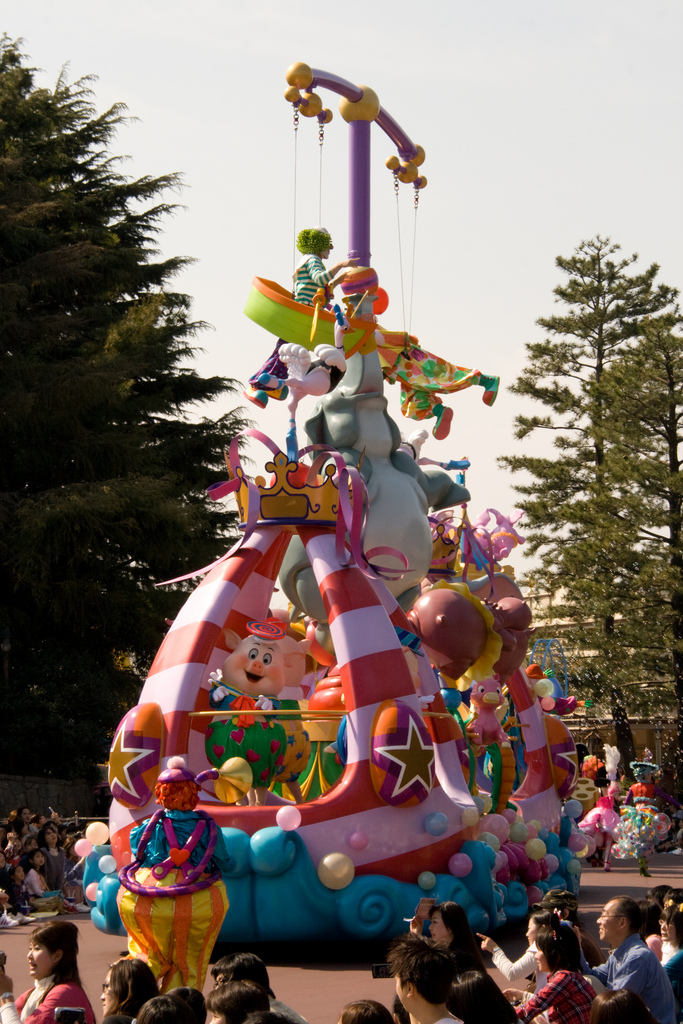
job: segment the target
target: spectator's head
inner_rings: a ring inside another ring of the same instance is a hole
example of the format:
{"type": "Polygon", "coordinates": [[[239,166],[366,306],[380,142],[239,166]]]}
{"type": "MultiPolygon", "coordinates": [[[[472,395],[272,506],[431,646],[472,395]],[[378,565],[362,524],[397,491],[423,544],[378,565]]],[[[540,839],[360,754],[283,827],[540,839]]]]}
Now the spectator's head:
{"type": "Polygon", "coordinates": [[[455,974],[455,962],[447,949],[433,942],[409,934],[397,937],[389,947],[388,960],[392,975],[396,980],[396,990],[405,1008],[411,1015],[416,1016],[411,1008],[417,1006],[419,999],[432,1006],[441,1006],[446,1004],[455,974]]]}
{"type": "Polygon", "coordinates": [[[79,975],[77,959],[78,955],[78,929],[74,923],[67,921],[55,920],[39,926],[32,931],[29,938],[30,946],[28,957],[31,976],[35,982],[51,975],[55,977],[54,984],[81,983],[79,975]]]}
{"type": "Polygon", "coordinates": [[[470,959],[472,967],[485,971],[485,966],[479,945],[472,933],[464,909],[453,900],[433,905],[429,912],[430,924],[430,936],[435,943],[447,948],[456,955],[464,954],[470,959]]]}
{"type": "Polygon", "coordinates": [[[581,949],[579,940],[572,927],[562,925],[560,917],[556,915],[553,925],[547,926],[540,929],[536,938],[537,951],[535,956],[539,972],[553,972],[558,970],[581,971],[581,949]]]}
{"type": "Polygon", "coordinates": [[[269,995],[274,998],[274,994],[270,986],[268,971],[264,961],[255,954],[247,952],[236,952],[222,957],[213,965],[211,972],[215,987],[229,981],[246,980],[253,981],[265,988],[269,995]]]}
{"type": "Polygon", "coordinates": [[[250,980],[232,980],[212,990],[206,1000],[206,1008],[212,1015],[209,1024],[242,1024],[249,1014],[259,1011],[269,1011],[270,1007],[268,992],[264,987],[250,980]]]}
{"type": "Polygon", "coordinates": [[[24,868],[19,864],[10,868],[10,876],[14,884],[21,884],[25,879],[25,875],[24,868]]]}
{"type": "Polygon", "coordinates": [[[479,1024],[483,1021],[494,1021],[498,1024],[517,1021],[517,1016],[514,1009],[490,976],[476,971],[463,973],[453,985],[447,1003],[448,1010],[466,1024],[479,1024]]]}
{"type": "Polygon", "coordinates": [[[59,847],[60,843],[59,838],[58,826],[52,822],[47,822],[43,827],[38,834],[38,845],[43,848],[52,849],[59,847]]]}
{"type": "Polygon", "coordinates": [[[683,904],[676,905],[667,903],[660,915],[660,928],[662,939],[669,942],[673,947],[677,948],[683,946],[683,909],[683,904]]]}
{"type": "Polygon", "coordinates": [[[29,868],[44,876],[45,872],[45,855],[41,850],[36,847],[31,850],[28,854],[28,860],[29,868]]]}
{"type": "Polygon", "coordinates": [[[291,1019],[281,1013],[270,1010],[271,1011],[257,1011],[253,1012],[246,1017],[244,1024],[291,1024],[291,1019]]]}
{"type": "Polygon", "coordinates": [[[411,1024],[410,1020],[410,1016],[405,1009],[398,995],[396,994],[393,1001],[392,1008],[392,1013],[394,1024],[411,1024]]]}
{"type": "Polygon", "coordinates": [[[656,903],[663,909],[668,894],[672,891],[672,887],[669,885],[659,885],[647,891],[647,899],[656,903]]]}
{"type": "Polygon", "coordinates": [[[38,842],[36,833],[30,832],[21,840],[21,846],[24,854],[29,854],[31,850],[35,850],[38,846],[38,842]]]}
{"type": "Polygon", "coordinates": [[[590,1024],[657,1024],[656,1020],[638,994],[626,988],[614,990],[607,990],[596,995],[591,1007],[590,1024]]]}
{"type": "Polygon", "coordinates": [[[8,827],[19,832],[19,824],[29,824],[32,814],[29,808],[25,806],[20,806],[9,814],[7,821],[8,827]]]}
{"type": "Polygon", "coordinates": [[[551,912],[546,910],[535,911],[530,915],[526,935],[529,945],[535,942],[539,929],[543,927],[551,925],[553,920],[551,912]]]}
{"type": "Polygon", "coordinates": [[[193,1013],[196,1020],[196,1024],[205,1024],[207,1016],[207,1012],[205,1000],[202,992],[194,988],[186,987],[180,987],[169,990],[169,994],[174,995],[183,1000],[189,1007],[193,1013]]]}
{"type": "Polygon", "coordinates": [[[534,905],[534,910],[546,910],[551,912],[555,911],[564,919],[578,924],[578,900],[576,896],[567,890],[557,888],[549,890],[543,897],[540,903],[534,905]]]}
{"type": "Polygon", "coordinates": [[[0,870],[6,869],[7,863],[4,851],[0,847],[0,870]]]}
{"type": "Polygon", "coordinates": [[[31,816],[29,824],[36,832],[42,828],[46,822],[46,817],[41,813],[36,813],[31,816]]]}
{"type": "Polygon", "coordinates": [[[195,1019],[189,1006],[176,996],[167,993],[155,996],[147,1001],[137,1014],[137,1024],[195,1024],[195,1019]]]}
{"type": "Polygon", "coordinates": [[[158,994],[158,989],[155,976],[147,964],[139,959],[122,959],[112,965],[106,976],[101,997],[103,1008],[103,1017],[122,1014],[135,1018],[143,1005],[158,994]]]}
{"type": "Polygon", "coordinates": [[[384,1005],[374,1000],[365,999],[348,1003],[342,1010],[339,1020],[339,1024],[393,1024],[392,1015],[384,1005]]]}
{"type": "Polygon", "coordinates": [[[660,935],[660,918],[662,910],[656,901],[649,899],[639,901],[641,913],[641,920],[640,935],[644,939],[651,935],[660,935]]]}
{"type": "Polygon", "coordinates": [[[598,920],[600,938],[608,943],[614,950],[631,935],[639,931],[641,923],[641,911],[638,902],[627,896],[618,896],[607,903],[604,907],[601,915],[598,920]]]}
{"type": "Polygon", "coordinates": [[[68,859],[76,861],[80,859],[79,855],[74,851],[75,844],[82,838],[82,834],[79,832],[71,833],[67,835],[63,844],[63,848],[68,859]]]}

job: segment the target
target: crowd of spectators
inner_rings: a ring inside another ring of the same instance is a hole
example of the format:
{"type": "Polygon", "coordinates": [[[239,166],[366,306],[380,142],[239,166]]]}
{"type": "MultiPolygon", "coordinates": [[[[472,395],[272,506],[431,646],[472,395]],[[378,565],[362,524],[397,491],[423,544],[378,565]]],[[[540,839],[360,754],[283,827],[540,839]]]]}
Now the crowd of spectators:
{"type": "MultiPolygon", "coordinates": [[[[396,998],[391,1010],[374,1000],[356,1000],[340,1010],[338,1024],[494,1024],[518,1021],[550,1024],[683,1024],[683,890],[657,885],[640,904],[626,895],[610,898],[598,920],[601,944],[590,936],[579,917],[577,897],[564,890],[550,890],[530,914],[527,933],[528,949],[518,960],[510,960],[492,937],[472,933],[463,908],[451,901],[430,907],[426,918],[414,917],[408,933],[393,940],[388,953],[388,971],[396,980],[396,998]],[[491,954],[496,967],[509,982],[523,985],[502,991],[488,973],[483,954],[491,954]]],[[[103,981],[101,999],[104,1024],[300,1024],[308,1024],[297,1011],[276,998],[264,961],[253,953],[235,952],[218,960],[212,968],[213,989],[206,999],[195,989],[179,988],[159,995],[155,976],[143,960],[124,958],[111,965],[103,981]]],[[[83,860],[73,850],[80,834],[78,826],[32,814],[28,808],[18,808],[10,817],[6,831],[0,831],[0,926],[13,928],[30,922],[29,912],[46,899],[57,899],[60,912],[72,913],[83,875],[83,860]]],[[[11,979],[0,973],[0,1024],[49,1024],[57,1006],[81,1007],[86,1024],[94,1024],[95,1015],[78,973],[78,928],[58,915],[31,932],[28,960],[34,988],[15,998],[11,979]]]]}

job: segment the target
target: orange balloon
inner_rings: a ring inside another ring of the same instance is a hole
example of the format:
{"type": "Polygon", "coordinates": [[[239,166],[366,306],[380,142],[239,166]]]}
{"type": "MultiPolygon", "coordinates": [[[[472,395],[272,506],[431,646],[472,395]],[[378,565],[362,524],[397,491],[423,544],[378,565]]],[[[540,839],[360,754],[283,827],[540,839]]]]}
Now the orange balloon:
{"type": "Polygon", "coordinates": [[[373,313],[376,315],[380,315],[385,312],[389,304],[389,298],[387,292],[382,287],[378,287],[376,291],[378,298],[373,307],[373,313]]]}

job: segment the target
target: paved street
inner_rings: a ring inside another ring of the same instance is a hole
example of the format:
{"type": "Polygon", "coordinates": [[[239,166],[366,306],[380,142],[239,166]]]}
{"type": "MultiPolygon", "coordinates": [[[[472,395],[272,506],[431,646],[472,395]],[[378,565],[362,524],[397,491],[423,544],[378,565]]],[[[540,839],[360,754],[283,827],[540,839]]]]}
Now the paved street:
{"type": "MultiPolygon", "coordinates": [[[[349,1001],[360,998],[375,998],[391,1007],[395,984],[390,980],[373,980],[369,966],[384,959],[383,944],[336,943],[331,935],[329,943],[269,945],[260,949],[253,947],[268,964],[272,987],[279,998],[303,1014],[311,1024],[336,1024],[341,1008],[349,1001]]],[[[683,887],[683,857],[672,855],[656,855],[651,862],[652,879],[641,878],[634,869],[634,860],[616,862],[611,874],[587,866],[582,876],[581,912],[591,932],[597,937],[597,918],[605,902],[614,895],[626,894],[641,900],[649,887],[665,883],[683,887]]],[[[108,967],[125,948],[125,939],[105,935],[96,930],[88,917],[75,918],[81,934],[79,963],[85,987],[101,1020],[100,991],[108,967]]],[[[30,925],[1,932],[0,945],[7,954],[7,973],[15,980],[15,991],[20,992],[30,986],[26,957],[30,925]]],[[[509,956],[514,959],[526,949],[523,926],[499,931],[497,938],[509,956]]],[[[492,974],[502,986],[505,980],[493,969],[492,974]]],[[[208,978],[206,992],[212,987],[208,978]]]]}

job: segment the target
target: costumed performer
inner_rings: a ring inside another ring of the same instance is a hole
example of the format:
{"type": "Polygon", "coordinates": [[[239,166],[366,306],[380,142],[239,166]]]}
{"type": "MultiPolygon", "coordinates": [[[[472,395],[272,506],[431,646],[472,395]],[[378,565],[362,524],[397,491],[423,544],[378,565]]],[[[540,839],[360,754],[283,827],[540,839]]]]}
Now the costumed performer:
{"type": "Polygon", "coordinates": [[[221,831],[207,812],[195,810],[199,797],[199,788],[205,780],[219,778],[216,769],[195,774],[187,767],[183,757],[169,758],[167,768],[159,775],[154,796],[161,807],[151,818],[131,831],[131,849],[136,859],[118,872],[121,885],[118,901],[122,921],[129,936],[129,954],[147,962],[157,979],[162,992],[174,987],[184,986],[202,989],[212,950],[228,908],[228,901],[222,874],[234,867],[221,831]]]}
{"type": "Polygon", "coordinates": [[[601,794],[594,806],[579,823],[579,830],[592,837],[596,845],[595,856],[589,859],[594,866],[604,863],[604,871],[611,872],[611,851],[615,839],[614,830],[621,823],[621,819],[614,806],[614,799],[618,794],[617,771],[620,755],[618,748],[605,744],[605,764],[598,767],[594,781],[601,794]]]}
{"type": "MultiPolygon", "coordinates": [[[[621,826],[623,838],[619,845],[625,844],[621,855],[634,851],[638,859],[640,875],[650,877],[647,863],[654,850],[654,841],[657,832],[655,818],[659,813],[655,800],[655,796],[678,808],[678,817],[683,809],[681,804],[671,795],[665,793],[654,782],[653,776],[659,770],[659,766],[648,761],[634,761],[629,764],[637,781],[630,787],[623,805],[621,826]]],[[[668,822],[665,814],[662,819],[668,822]]]]}

